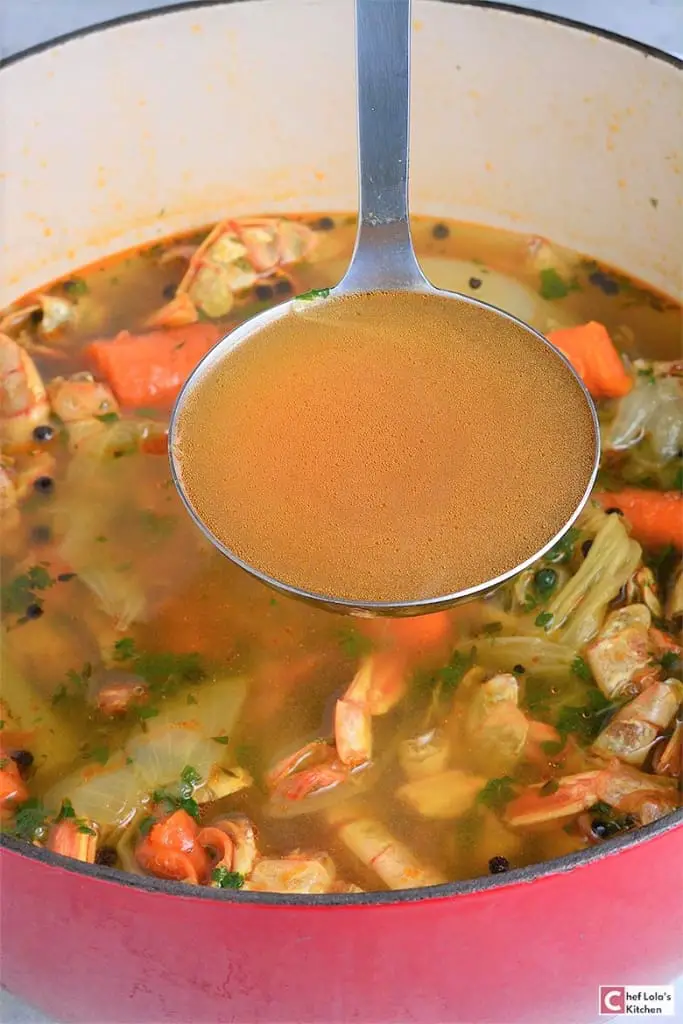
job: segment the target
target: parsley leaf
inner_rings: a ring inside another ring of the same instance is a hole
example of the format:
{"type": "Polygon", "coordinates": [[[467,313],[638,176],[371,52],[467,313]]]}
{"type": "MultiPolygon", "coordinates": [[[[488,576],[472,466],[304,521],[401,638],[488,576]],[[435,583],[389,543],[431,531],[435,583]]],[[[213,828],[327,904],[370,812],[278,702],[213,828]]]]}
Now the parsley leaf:
{"type": "Polygon", "coordinates": [[[549,626],[552,622],[554,617],[552,613],[548,612],[542,612],[535,618],[535,625],[540,627],[544,627],[549,626]]]}
{"type": "Polygon", "coordinates": [[[593,678],[589,667],[582,657],[578,656],[573,659],[571,666],[571,670],[576,676],[585,681],[589,681],[593,678]]]}
{"type": "Polygon", "coordinates": [[[30,603],[41,604],[41,600],[37,597],[36,592],[46,590],[53,585],[54,581],[43,566],[36,565],[0,588],[0,608],[3,614],[23,614],[30,603]]]}
{"type": "Polygon", "coordinates": [[[566,705],[561,708],[556,723],[556,727],[563,738],[572,733],[582,745],[590,744],[607,723],[613,712],[617,710],[620,705],[608,700],[597,687],[593,687],[587,691],[585,704],[580,706],[572,705],[566,705]]]}
{"type": "Polygon", "coordinates": [[[572,556],[574,551],[574,547],[580,535],[580,530],[572,526],[554,547],[545,555],[545,560],[555,563],[560,563],[568,561],[572,556]]]}
{"type": "Polygon", "coordinates": [[[540,295],[545,299],[550,300],[564,298],[572,291],[581,290],[576,278],[566,282],[554,268],[547,268],[540,271],[540,295]]]}
{"type": "Polygon", "coordinates": [[[245,876],[238,872],[230,871],[225,866],[221,866],[214,869],[212,873],[212,882],[214,886],[219,888],[239,890],[244,886],[245,876]]]}
{"type": "Polygon", "coordinates": [[[330,295],[331,288],[324,288],[322,289],[312,289],[295,297],[299,301],[311,301],[318,298],[325,298],[330,295]]]}
{"type": "Polygon", "coordinates": [[[497,778],[489,780],[477,796],[477,802],[495,810],[503,808],[515,795],[514,781],[511,777],[506,776],[497,778]]]}
{"type": "Polygon", "coordinates": [[[47,812],[41,802],[35,798],[31,798],[23,803],[16,813],[15,818],[10,830],[15,836],[29,842],[33,841],[39,832],[45,828],[47,816],[47,812]]]}
{"type": "Polygon", "coordinates": [[[467,672],[473,665],[475,661],[477,652],[476,647],[472,647],[467,654],[456,650],[451,657],[448,664],[437,673],[437,680],[442,686],[444,693],[454,692],[464,677],[467,672]]]}

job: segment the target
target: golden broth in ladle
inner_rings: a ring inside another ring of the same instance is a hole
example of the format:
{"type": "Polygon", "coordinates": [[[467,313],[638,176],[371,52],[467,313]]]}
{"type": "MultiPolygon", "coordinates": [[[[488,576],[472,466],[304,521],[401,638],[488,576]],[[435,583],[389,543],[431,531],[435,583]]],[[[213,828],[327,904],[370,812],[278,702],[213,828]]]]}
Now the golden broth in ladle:
{"type": "Polygon", "coordinates": [[[182,486],[197,515],[226,549],[266,576],[306,592],[360,602],[407,602],[429,599],[476,587],[511,571],[538,553],[566,524],[582,500],[594,469],[595,433],[590,406],[572,371],[543,343],[518,324],[484,308],[433,295],[403,292],[354,295],[300,304],[206,367],[178,413],[173,453],[182,486]]]}

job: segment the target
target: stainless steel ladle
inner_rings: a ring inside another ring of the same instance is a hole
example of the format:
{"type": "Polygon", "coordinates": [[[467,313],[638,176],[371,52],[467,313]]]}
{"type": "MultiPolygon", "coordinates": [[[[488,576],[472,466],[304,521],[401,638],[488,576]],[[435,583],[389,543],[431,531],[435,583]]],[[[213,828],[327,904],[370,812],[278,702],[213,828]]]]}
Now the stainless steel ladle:
{"type": "Polygon", "coordinates": [[[187,400],[201,379],[236,348],[245,344],[267,325],[289,314],[297,299],[281,304],[245,322],[220,341],[200,363],[182,388],[172,415],[169,436],[169,447],[173,480],[189,512],[204,533],[224,555],[267,584],[284,593],[355,615],[414,615],[438,610],[489,592],[519,574],[557,543],[578,517],[590,494],[597,474],[600,452],[597,414],[585,386],[563,355],[535,330],[509,314],[467,296],[435,289],[425,278],[416,259],[411,236],[408,211],[411,0],[356,0],[357,104],[358,111],[360,196],[358,229],[351,263],[342,281],[329,293],[330,300],[351,293],[414,291],[485,310],[488,318],[493,313],[540,341],[568,368],[579,384],[592,414],[594,443],[593,466],[578,506],[562,528],[533,556],[497,578],[455,593],[414,601],[358,602],[301,590],[269,576],[237,557],[208,529],[184,490],[176,443],[178,422],[187,400]]]}

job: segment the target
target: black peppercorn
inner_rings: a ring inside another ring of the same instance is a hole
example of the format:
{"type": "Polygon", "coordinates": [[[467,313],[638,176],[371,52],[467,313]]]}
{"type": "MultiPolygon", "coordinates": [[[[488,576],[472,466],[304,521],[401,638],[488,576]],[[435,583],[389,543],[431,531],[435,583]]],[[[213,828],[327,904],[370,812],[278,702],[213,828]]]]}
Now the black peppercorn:
{"type": "Polygon", "coordinates": [[[489,860],[488,865],[489,871],[491,874],[495,874],[507,872],[510,868],[509,861],[504,856],[494,856],[489,860]]]}
{"type": "Polygon", "coordinates": [[[525,672],[525,668],[522,664],[518,664],[513,667],[513,672],[516,674],[524,674],[525,672]]]}
{"type": "Polygon", "coordinates": [[[95,859],[95,863],[99,865],[111,867],[115,866],[117,859],[117,852],[115,848],[108,846],[101,846],[96,852],[95,859]]]}
{"type": "Polygon", "coordinates": [[[333,229],[335,225],[333,219],[328,216],[324,216],[313,222],[311,226],[313,230],[328,231],[333,229]]]}
{"type": "Polygon", "coordinates": [[[473,276],[469,280],[469,287],[475,290],[481,287],[482,283],[483,283],[481,279],[473,276]]]}
{"type": "Polygon", "coordinates": [[[450,233],[448,226],[440,222],[435,224],[432,230],[432,235],[435,239],[440,240],[444,239],[449,237],[450,233]]]}
{"type": "Polygon", "coordinates": [[[15,763],[16,763],[22,774],[30,769],[34,761],[34,757],[30,751],[22,749],[12,752],[10,756],[15,763]]]}
{"type": "Polygon", "coordinates": [[[163,298],[169,301],[173,300],[175,298],[177,290],[177,286],[171,282],[163,288],[162,293],[163,298]]]}
{"type": "Polygon", "coordinates": [[[34,482],[34,489],[39,493],[49,495],[54,489],[54,481],[52,477],[45,475],[37,478],[34,482]]]}
{"type": "Polygon", "coordinates": [[[266,284],[261,284],[256,286],[255,291],[256,297],[261,301],[266,301],[272,299],[273,295],[273,288],[266,284]]]}
{"type": "Polygon", "coordinates": [[[53,427],[48,424],[42,424],[35,427],[33,431],[33,438],[38,442],[49,442],[54,436],[55,432],[53,427]]]}
{"type": "Polygon", "coordinates": [[[274,290],[276,295],[282,295],[291,294],[292,290],[292,286],[290,281],[286,278],[282,278],[275,283],[274,290]]]}
{"type": "Polygon", "coordinates": [[[34,620],[40,617],[45,613],[41,605],[37,603],[32,603],[27,606],[25,614],[28,619],[34,620]]]}

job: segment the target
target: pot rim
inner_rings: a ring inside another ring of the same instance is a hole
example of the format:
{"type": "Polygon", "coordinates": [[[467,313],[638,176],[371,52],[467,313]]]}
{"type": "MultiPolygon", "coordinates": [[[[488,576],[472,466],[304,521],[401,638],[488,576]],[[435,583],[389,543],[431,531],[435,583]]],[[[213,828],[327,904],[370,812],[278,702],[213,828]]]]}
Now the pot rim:
{"type": "MultiPolygon", "coordinates": [[[[57,46],[76,40],[82,37],[98,33],[127,24],[188,10],[224,6],[235,3],[258,2],[258,0],[183,0],[183,2],[135,12],[81,27],[44,41],[0,59],[0,70],[57,46]]],[[[611,30],[597,27],[557,14],[517,6],[496,0],[440,0],[438,2],[504,12],[552,23],[606,39],[638,51],[647,57],[655,58],[671,65],[679,70],[683,70],[683,59],[650,44],[639,41],[611,30]]]]}
{"type": "MultiPolygon", "coordinates": [[[[230,891],[137,875],[96,864],[87,864],[26,843],[0,832],[0,848],[30,860],[84,877],[153,894],[208,900],[233,904],[292,907],[361,906],[393,906],[444,899],[509,888],[566,873],[595,863],[654,840],[683,826],[683,807],[656,821],[594,847],[499,874],[409,890],[313,895],[230,891]]],[[[0,71],[54,47],[127,24],[189,10],[216,7],[259,0],[185,0],[181,3],[132,13],[76,29],[0,59],[0,71]]],[[[493,0],[440,0],[440,2],[504,12],[545,21],[606,39],[683,70],[683,60],[658,48],[609,30],[594,27],[560,15],[522,8],[493,0]]]]}

